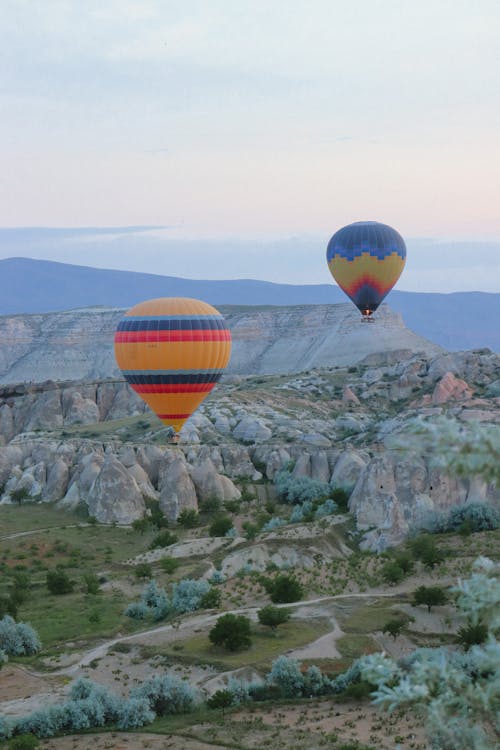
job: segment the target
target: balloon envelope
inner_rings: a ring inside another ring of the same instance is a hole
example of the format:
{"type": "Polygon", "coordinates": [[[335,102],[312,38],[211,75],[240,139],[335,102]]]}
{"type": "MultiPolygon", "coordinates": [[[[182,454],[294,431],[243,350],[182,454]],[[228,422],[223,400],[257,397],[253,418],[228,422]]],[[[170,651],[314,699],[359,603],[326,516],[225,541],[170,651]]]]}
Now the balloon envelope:
{"type": "Polygon", "coordinates": [[[165,425],[170,426],[177,432],[213,388],[221,376],[229,360],[231,351],[231,335],[221,314],[209,304],[190,298],[159,298],[140,303],[128,311],[118,325],[114,341],[116,360],[125,378],[132,388],[150,407],[165,425]]]}
{"type": "Polygon", "coordinates": [[[357,222],[344,227],[336,232],[329,241],[327,249],[327,262],[333,278],[359,309],[365,317],[369,317],[378,307],[401,275],[406,259],[406,247],[403,239],[399,233],[388,225],[376,222],[357,222]]]}

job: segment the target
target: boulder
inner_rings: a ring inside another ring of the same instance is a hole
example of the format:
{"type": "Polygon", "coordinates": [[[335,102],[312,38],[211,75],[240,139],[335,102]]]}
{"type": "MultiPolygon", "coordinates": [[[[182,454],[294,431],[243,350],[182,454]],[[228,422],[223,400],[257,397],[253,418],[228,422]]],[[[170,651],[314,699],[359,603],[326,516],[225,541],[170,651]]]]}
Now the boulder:
{"type": "Polygon", "coordinates": [[[341,487],[349,490],[354,487],[362,471],[366,467],[366,462],[362,456],[356,451],[351,449],[348,449],[339,455],[330,478],[330,483],[336,487],[341,487]]]}
{"type": "Polygon", "coordinates": [[[190,474],[195,486],[198,498],[202,501],[215,497],[223,501],[235,499],[239,499],[241,494],[230,479],[218,473],[210,458],[205,459],[191,468],[190,474]]]}
{"type": "Polygon", "coordinates": [[[52,502],[60,501],[66,493],[69,480],[69,468],[66,462],[58,456],[51,464],[47,474],[47,479],[43,494],[45,500],[52,502]]]}
{"type": "Polygon", "coordinates": [[[114,455],[107,455],[103,462],[101,470],[90,488],[87,502],[89,515],[95,517],[100,523],[108,523],[129,524],[133,521],[142,517],[146,510],[143,496],[135,480],[114,455]]]}
{"type": "Polygon", "coordinates": [[[343,388],[342,399],[343,403],[360,405],[360,401],[351,388],[345,384],[343,388]]]}
{"type": "Polygon", "coordinates": [[[233,437],[238,440],[248,443],[255,443],[267,441],[272,437],[272,431],[260,420],[253,417],[246,416],[237,424],[233,431],[233,437]]]}
{"type": "Polygon", "coordinates": [[[160,470],[159,493],[159,504],[162,511],[169,521],[175,521],[184,509],[199,509],[195,487],[188,471],[188,466],[182,453],[170,451],[165,455],[160,470]]]}
{"type": "Polygon", "coordinates": [[[247,448],[241,445],[233,445],[230,444],[221,446],[221,453],[223,464],[225,474],[232,478],[244,478],[256,481],[262,478],[262,473],[256,469],[250,458],[247,448]]]}
{"type": "Polygon", "coordinates": [[[472,396],[472,390],[465,381],[458,378],[451,372],[447,372],[436,385],[432,397],[432,404],[439,405],[447,403],[454,400],[464,400],[472,396]]]}

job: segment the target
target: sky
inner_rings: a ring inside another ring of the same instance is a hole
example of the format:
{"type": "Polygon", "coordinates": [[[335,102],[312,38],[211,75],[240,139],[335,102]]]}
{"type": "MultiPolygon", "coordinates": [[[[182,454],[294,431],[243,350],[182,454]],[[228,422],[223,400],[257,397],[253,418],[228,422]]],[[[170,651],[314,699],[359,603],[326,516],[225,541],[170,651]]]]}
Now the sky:
{"type": "Polygon", "coordinates": [[[47,234],[20,252],[10,233],[0,233],[0,257],[23,254],[91,265],[138,270],[133,264],[149,263],[153,272],[204,278],[248,277],[310,283],[325,280],[324,247],[334,231],[353,220],[378,220],[394,226],[408,240],[408,267],[398,287],[431,291],[469,289],[500,290],[500,212],[497,204],[500,181],[500,2],[494,0],[288,0],[72,0],[3,0],[0,30],[0,227],[91,227],[95,233],[47,243],[47,234]],[[115,233],[102,233],[105,227],[118,227],[115,233]]]}

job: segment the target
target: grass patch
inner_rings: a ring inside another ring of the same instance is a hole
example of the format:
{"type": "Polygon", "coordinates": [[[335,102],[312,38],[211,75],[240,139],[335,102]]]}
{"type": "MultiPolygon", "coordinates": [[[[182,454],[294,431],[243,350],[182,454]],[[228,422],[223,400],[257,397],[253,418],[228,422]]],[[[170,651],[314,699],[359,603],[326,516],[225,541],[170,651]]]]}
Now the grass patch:
{"type": "Polygon", "coordinates": [[[370,636],[362,634],[347,633],[338,640],[336,644],[339,651],[342,657],[353,660],[363,655],[374,653],[381,650],[370,636]]]}
{"type": "Polygon", "coordinates": [[[175,662],[180,662],[188,664],[207,664],[223,670],[235,669],[246,666],[252,666],[264,670],[268,670],[273,660],[290,649],[297,648],[313,641],[330,630],[330,623],[325,619],[312,620],[293,620],[281,626],[275,634],[258,626],[254,626],[252,632],[252,646],[248,649],[235,652],[229,652],[210,643],[207,633],[194,636],[185,640],[178,640],[171,644],[167,643],[161,646],[142,646],[141,651],[142,658],[150,658],[157,655],[161,655],[175,662]]]}
{"type": "Polygon", "coordinates": [[[365,634],[380,631],[390,619],[394,618],[394,612],[392,608],[396,603],[400,603],[403,599],[399,598],[389,603],[387,600],[375,602],[368,604],[359,600],[356,601],[361,604],[354,609],[351,613],[339,612],[339,618],[342,628],[346,633],[357,634],[365,634]]]}

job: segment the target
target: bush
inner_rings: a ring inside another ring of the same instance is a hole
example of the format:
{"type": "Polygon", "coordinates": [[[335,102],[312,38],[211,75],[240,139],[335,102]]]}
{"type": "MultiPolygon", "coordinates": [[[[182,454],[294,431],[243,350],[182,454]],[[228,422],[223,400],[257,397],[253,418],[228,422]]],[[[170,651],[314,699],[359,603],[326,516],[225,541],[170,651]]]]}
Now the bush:
{"type": "Polygon", "coordinates": [[[199,524],[198,512],[194,509],[184,508],[177,519],[177,523],[184,528],[191,529],[189,528],[194,528],[199,524]]]}
{"type": "Polygon", "coordinates": [[[47,573],[46,582],[49,592],[54,595],[63,595],[72,592],[74,587],[74,582],[69,577],[66,572],[60,569],[55,569],[47,573]]]}
{"type": "Polygon", "coordinates": [[[151,564],[143,562],[145,563],[140,563],[134,567],[134,575],[139,579],[144,579],[152,577],[152,568],[151,564]]]}
{"type": "Polygon", "coordinates": [[[204,594],[199,604],[200,608],[204,609],[219,608],[221,603],[221,594],[220,590],[212,587],[204,594]]]}
{"type": "Polygon", "coordinates": [[[124,612],[125,615],[137,620],[151,619],[156,622],[164,619],[169,613],[171,609],[171,604],[164,589],[159,588],[155,580],[151,580],[144,588],[142,593],[140,602],[134,602],[128,605],[124,612]]]}
{"type": "Polygon", "coordinates": [[[276,473],[275,484],[278,496],[282,501],[292,504],[302,503],[306,501],[311,501],[329,498],[331,492],[331,488],[329,484],[307,477],[293,477],[291,473],[285,470],[276,473]]]}
{"type": "Polygon", "coordinates": [[[336,503],[331,499],[327,499],[326,501],[317,507],[314,516],[315,520],[334,514],[338,509],[336,503]]]}
{"type": "Polygon", "coordinates": [[[9,656],[15,656],[32,655],[40,651],[41,647],[41,643],[35,630],[27,624],[23,623],[16,623],[11,616],[7,615],[0,621],[0,650],[9,656]]]}
{"type": "Polygon", "coordinates": [[[467,625],[462,627],[458,630],[457,637],[459,643],[466,651],[475,645],[480,645],[486,642],[488,635],[488,627],[483,623],[479,622],[474,624],[470,623],[467,625]]]}
{"type": "Polygon", "coordinates": [[[160,566],[165,573],[171,574],[175,572],[180,565],[180,563],[178,559],[170,557],[165,557],[160,560],[160,566]]]}
{"type": "Polygon", "coordinates": [[[289,658],[285,656],[281,656],[273,661],[271,671],[266,677],[266,681],[278,687],[282,696],[289,698],[302,697],[305,686],[305,681],[298,662],[294,659],[289,658]]]}
{"type": "Polygon", "coordinates": [[[209,533],[211,537],[224,537],[227,533],[233,526],[233,522],[229,516],[219,516],[214,519],[210,525],[209,529],[209,533]]]}
{"type": "Polygon", "coordinates": [[[151,549],[162,548],[170,546],[178,541],[178,537],[174,534],[168,530],[164,530],[153,539],[150,546],[151,549]]]}
{"type": "Polygon", "coordinates": [[[292,575],[282,574],[284,575],[277,576],[272,582],[272,586],[270,592],[271,600],[275,603],[291,603],[301,600],[303,596],[303,588],[299,581],[292,575]]]}
{"type": "Polygon", "coordinates": [[[153,722],[156,717],[155,712],[151,710],[148,700],[144,698],[130,698],[123,703],[117,723],[117,728],[123,730],[138,728],[153,722]]]}
{"type": "Polygon", "coordinates": [[[251,644],[251,634],[250,621],[247,617],[240,615],[227,614],[220,617],[213,628],[209,631],[209,639],[215,645],[221,646],[230,651],[235,651],[244,648],[249,648],[251,644]]]}
{"type": "Polygon", "coordinates": [[[134,699],[145,700],[151,710],[158,716],[176,714],[189,712],[193,708],[196,696],[195,692],[188,683],[176,676],[165,674],[166,675],[154,677],[144,683],[131,691],[130,697],[134,699]]]}
{"type": "Polygon", "coordinates": [[[210,514],[218,512],[220,509],[221,503],[218,497],[213,496],[206,499],[201,505],[200,510],[204,513],[210,514]]]}
{"type": "Polygon", "coordinates": [[[277,517],[273,517],[263,525],[262,530],[263,532],[271,531],[275,529],[283,526],[287,523],[284,519],[277,517]]]}
{"type": "Polygon", "coordinates": [[[83,578],[84,586],[85,584],[86,593],[96,595],[99,591],[99,580],[96,574],[92,572],[88,572],[84,574],[83,578]]]}
{"type": "Polygon", "coordinates": [[[226,578],[222,571],[220,570],[215,570],[209,580],[209,581],[212,585],[216,585],[221,584],[225,582],[226,578]]]}
{"type": "Polygon", "coordinates": [[[471,533],[498,529],[500,525],[500,514],[498,510],[492,506],[484,503],[469,503],[452,509],[447,516],[439,514],[431,517],[429,524],[429,530],[433,533],[451,533],[468,529],[471,533]]]}
{"type": "Polygon", "coordinates": [[[205,580],[183,579],[178,583],[173,585],[172,590],[172,607],[176,612],[181,613],[191,612],[200,608],[203,597],[210,591],[210,584],[205,580]]]}
{"type": "Polygon", "coordinates": [[[14,738],[10,741],[8,746],[9,750],[32,750],[39,746],[39,739],[32,734],[24,734],[14,738]]]}
{"type": "Polygon", "coordinates": [[[347,512],[348,510],[348,503],[350,495],[346,489],[342,488],[335,488],[331,490],[330,495],[331,498],[335,503],[340,511],[347,512]]]}

